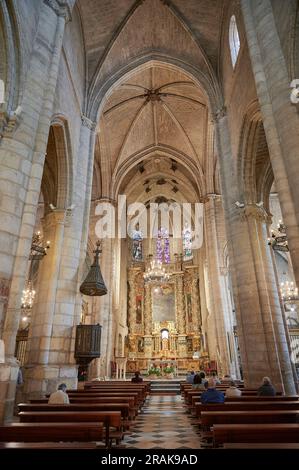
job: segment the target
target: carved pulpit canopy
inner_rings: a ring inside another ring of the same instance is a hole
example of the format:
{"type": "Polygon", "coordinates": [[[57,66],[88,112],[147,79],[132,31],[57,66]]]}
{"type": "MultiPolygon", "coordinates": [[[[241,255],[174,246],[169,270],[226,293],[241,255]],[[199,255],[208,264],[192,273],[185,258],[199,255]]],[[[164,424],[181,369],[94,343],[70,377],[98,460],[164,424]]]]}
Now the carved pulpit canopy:
{"type": "Polygon", "coordinates": [[[94,260],[86,277],[80,287],[80,292],[85,295],[92,296],[101,296],[107,294],[107,289],[104,282],[101,272],[99,264],[99,254],[101,253],[100,244],[100,240],[96,244],[96,250],[94,251],[95,255],[94,260]]]}

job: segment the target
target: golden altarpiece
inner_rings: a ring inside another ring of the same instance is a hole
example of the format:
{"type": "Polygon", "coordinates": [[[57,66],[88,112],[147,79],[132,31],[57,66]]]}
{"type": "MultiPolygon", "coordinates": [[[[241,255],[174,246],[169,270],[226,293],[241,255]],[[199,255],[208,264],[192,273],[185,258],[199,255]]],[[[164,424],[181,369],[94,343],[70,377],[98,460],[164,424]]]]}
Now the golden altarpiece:
{"type": "Polygon", "coordinates": [[[191,260],[168,264],[167,269],[171,274],[168,283],[151,283],[144,280],[145,266],[143,262],[133,262],[128,269],[128,334],[126,346],[127,366],[127,372],[138,370],[145,372],[152,367],[159,367],[161,371],[166,366],[172,365],[177,375],[191,369],[198,370],[204,366],[203,360],[200,356],[202,342],[201,329],[202,321],[201,314],[198,266],[191,260]]]}

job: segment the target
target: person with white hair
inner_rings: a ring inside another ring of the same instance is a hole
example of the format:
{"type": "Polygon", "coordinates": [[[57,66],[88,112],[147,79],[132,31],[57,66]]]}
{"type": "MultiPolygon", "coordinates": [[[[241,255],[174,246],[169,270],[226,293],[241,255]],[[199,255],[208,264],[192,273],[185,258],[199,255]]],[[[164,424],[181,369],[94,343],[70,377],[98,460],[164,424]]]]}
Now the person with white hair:
{"type": "Polygon", "coordinates": [[[216,387],[216,383],[215,379],[211,378],[208,381],[208,389],[204,392],[201,395],[201,402],[204,403],[224,403],[224,398],[225,400],[224,393],[222,392],[217,390],[216,387]]]}
{"type": "Polygon", "coordinates": [[[49,404],[68,404],[70,403],[69,398],[66,392],[67,388],[66,384],[63,383],[59,385],[57,391],[52,393],[49,398],[48,403],[49,404]]]}
{"type": "Polygon", "coordinates": [[[241,396],[242,392],[236,386],[235,382],[232,380],[230,381],[230,385],[226,390],[225,397],[237,397],[241,396]]]}
{"type": "Polygon", "coordinates": [[[258,388],[257,393],[257,395],[262,396],[275,396],[276,394],[276,390],[274,386],[273,386],[269,377],[264,377],[262,381],[262,385],[258,388]]]}

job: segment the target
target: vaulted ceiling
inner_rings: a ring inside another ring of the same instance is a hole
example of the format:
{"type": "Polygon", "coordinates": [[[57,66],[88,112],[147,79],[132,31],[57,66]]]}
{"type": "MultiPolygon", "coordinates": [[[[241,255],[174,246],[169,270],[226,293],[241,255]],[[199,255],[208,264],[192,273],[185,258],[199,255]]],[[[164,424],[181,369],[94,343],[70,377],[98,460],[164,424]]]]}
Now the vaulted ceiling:
{"type": "MultiPolygon", "coordinates": [[[[101,109],[96,150],[98,190],[94,191],[95,198],[101,195],[112,197],[116,187],[120,188],[119,171],[126,167],[122,177],[129,173],[132,177],[139,174],[136,167],[133,172],[129,162],[138,163],[163,158],[170,162],[172,158],[182,163],[182,169],[187,167],[190,174],[196,175],[197,184],[190,188],[196,192],[203,185],[207,167],[212,175],[215,169],[215,159],[207,164],[207,145],[209,120],[207,89],[200,87],[193,77],[192,66],[212,88],[217,80],[222,18],[226,0],[79,0],[78,5],[82,20],[86,51],[89,87],[89,103],[97,102],[101,109]]],[[[144,193],[144,181],[140,180],[139,194],[144,193]]],[[[168,184],[170,191],[174,192],[170,174],[168,184]]],[[[159,180],[162,174],[160,170],[155,176],[159,180]]],[[[89,114],[95,117],[96,107],[89,114]]],[[[186,190],[182,180],[180,190],[186,190]]]]}
{"type": "Polygon", "coordinates": [[[143,53],[147,50],[166,51],[172,56],[182,48],[184,55],[194,60],[197,53],[196,49],[200,50],[207,59],[216,72],[217,71],[220,42],[222,18],[226,0],[79,0],[77,4],[79,8],[82,20],[87,54],[89,80],[100,69],[110,68],[113,63],[143,53]]]}
{"type": "Polygon", "coordinates": [[[107,146],[112,169],[126,161],[132,155],[136,154],[142,150],[157,146],[163,146],[170,149],[174,149],[191,158],[196,162],[201,162],[205,135],[207,110],[204,98],[200,90],[184,73],[167,69],[161,66],[154,65],[133,75],[118,87],[109,98],[103,111],[100,127],[100,131],[104,132],[107,146]]]}

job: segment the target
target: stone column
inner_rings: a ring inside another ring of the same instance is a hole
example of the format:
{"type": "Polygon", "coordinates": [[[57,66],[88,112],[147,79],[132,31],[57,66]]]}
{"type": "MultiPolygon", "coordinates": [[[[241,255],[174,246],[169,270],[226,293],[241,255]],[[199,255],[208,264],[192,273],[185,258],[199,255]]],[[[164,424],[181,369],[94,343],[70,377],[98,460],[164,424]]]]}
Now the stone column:
{"type": "Polygon", "coordinates": [[[110,368],[113,355],[113,351],[115,338],[113,334],[113,288],[114,266],[114,255],[113,244],[114,240],[106,238],[102,242],[102,253],[100,259],[100,265],[103,278],[108,291],[106,295],[96,298],[93,315],[94,322],[102,325],[101,348],[101,357],[95,361],[96,377],[111,377],[111,372],[110,368]]]}
{"type": "Polygon", "coordinates": [[[243,373],[246,386],[257,387],[263,376],[270,376],[277,388],[291,394],[295,393],[295,389],[290,360],[287,349],[286,337],[282,319],[283,314],[280,303],[273,268],[265,235],[265,223],[267,216],[264,209],[254,204],[250,204],[240,209],[235,204],[239,199],[236,170],[232,157],[227,118],[225,110],[221,109],[215,117],[216,125],[216,132],[226,224],[233,285],[233,289],[243,373]]]}
{"type": "Polygon", "coordinates": [[[299,125],[299,118],[296,106],[291,103],[290,96],[291,90],[287,64],[283,52],[270,0],[242,0],[241,3],[247,39],[251,61],[269,152],[272,167],[281,207],[283,220],[287,228],[287,234],[296,282],[299,286],[299,171],[298,159],[299,137],[298,129],[299,125]]]}
{"type": "Polygon", "coordinates": [[[219,246],[219,233],[217,223],[217,210],[216,205],[221,203],[221,196],[211,194],[206,197],[205,208],[205,235],[207,255],[207,263],[209,279],[209,286],[212,312],[210,312],[211,320],[211,328],[209,328],[209,341],[213,333],[216,337],[217,356],[216,358],[219,369],[218,373],[224,375],[230,373],[230,362],[227,339],[227,329],[225,321],[225,310],[223,302],[223,293],[221,289],[220,277],[219,246]]]}
{"type": "Polygon", "coordinates": [[[86,125],[86,119],[82,119],[80,139],[72,199],[74,209],[56,210],[46,216],[44,223],[44,238],[51,240],[51,248],[41,264],[37,287],[37,299],[34,307],[28,343],[24,385],[25,399],[55,390],[59,382],[65,382],[70,389],[77,386],[77,368],[74,357],[74,346],[75,326],[80,322],[80,315],[76,315],[77,311],[77,300],[81,279],[77,278],[81,268],[82,252],[86,253],[86,232],[89,226],[84,224],[86,216],[86,208],[90,202],[91,178],[90,166],[93,167],[94,139],[94,126],[86,125]]]}
{"type": "Polygon", "coordinates": [[[179,357],[187,357],[186,323],[185,304],[183,284],[183,273],[180,273],[175,276],[176,287],[175,285],[176,318],[176,321],[178,333],[178,353],[179,357]]]}
{"type": "Polygon", "coordinates": [[[129,293],[129,299],[128,318],[128,322],[129,334],[131,335],[135,333],[136,315],[136,300],[135,285],[135,281],[136,271],[131,269],[128,271],[129,293]]]}
{"type": "Polygon", "coordinates": [[[15,113],[8,114],[0,124],[2,128],[0,150],[0,180],[1,196],[0,217],[2,230],[0,232],[1,247],[0,252],[0,279],[1,291],[7,293],[0,308],[0,326],[4,319],[3,338],[5,343],[6,365],[10,368],[10,372],[0,373],[0,395],[5,396],[4,389],[9,392],[5,400],[0,400],[4,407],[0,407],[0,421],[10,418],[12,414],[18,365],[14,359],[15,339],[19,324],[21,297],[24,286],[28,260],[33,232],[43,169],[45,154],[57,80],[65,23],[70,17],[70,9],[67,3],[62,4],[54,0],[50,2],[45,0],[41,5],[38,25],[27,74],[26,84],[22,98],[15,113]],[[6,379],[2,380],[4,376],[10,381],[7,388],[6,379]]]}
{"type": "Polygon", "coordinates": [[[151,285],[145,282],[145,286],[144,290],[145,294],[144,305],[144,358],[152,358],[152,296],[151,285]]]}

